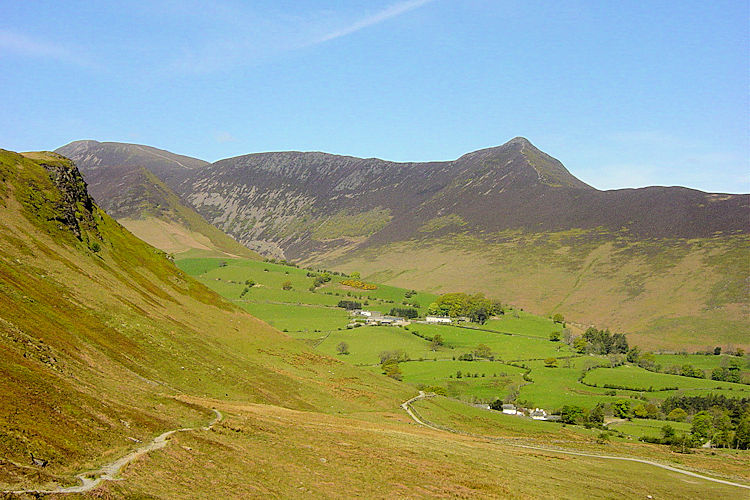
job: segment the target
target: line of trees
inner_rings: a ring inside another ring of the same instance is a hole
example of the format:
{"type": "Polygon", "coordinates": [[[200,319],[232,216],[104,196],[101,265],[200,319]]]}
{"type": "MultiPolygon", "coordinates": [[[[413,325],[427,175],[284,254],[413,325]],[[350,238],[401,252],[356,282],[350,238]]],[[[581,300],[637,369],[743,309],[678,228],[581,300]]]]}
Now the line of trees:
{"type": "Polygon", "coordinates": [[[340,300],[337,305],[338,307],[343,308],[349,310],[354,310],[361,309],[362,307],[362,303],[357,301],[345,300],[340,300]]]}
{"type": "Polygon", "coordinates": [[[391,308],[389,314],[393,316],[401,317],[409,319],[417,318],[419,314],[418,310],[414,308],[408,307],[395,307],[391,308]]]}

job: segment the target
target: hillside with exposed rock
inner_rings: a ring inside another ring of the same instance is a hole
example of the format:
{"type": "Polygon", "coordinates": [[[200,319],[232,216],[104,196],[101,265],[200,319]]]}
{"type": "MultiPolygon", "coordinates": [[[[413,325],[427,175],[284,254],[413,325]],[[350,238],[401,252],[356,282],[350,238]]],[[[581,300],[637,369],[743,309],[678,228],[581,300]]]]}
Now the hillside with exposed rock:
{"type": "Polygon", "coordinates": [[[166,183],[177,184],[196,169],[208,165],[205,161],[142,145],[114,143],[100,143],[96,141],[77,141],[58,149],[58,153],[71,159],[79,165],[95,200],[108,213],[140,238],[169,253],[183,252],[191,249],[206,252],[216,252],[246,257],[258,257],[255,253],[209,223],[178,197],[166,183]]]}
{"type": "MultiPolygon", "coordinates": [[[[383,282],[438,291],[481,291],[542,314],[560,312],[573,321],[626,330],[647,346],[667,348],[684,343],[703,348],[715,342],[746,344],[748,336],[748,244],[750,196],[708,193],[680,187],[657,187],[600,191],[575,178],[559,161],[535,148],[526,138],[516,138],[503,145],[470,153],[450,162],[400,163],[319,153],[289,152],[251,154],[183,169],[171,161],[149,170],[205,219],[241,243],[268,256],[362,272],[383,282]]],[[[109,186],[108,174],[98,167],[117,155],[107,153],[107,143],[77,143],[75,158],[85,176],[98,179],[94,185],[109,186]]],[[[112,195],[129,203],[135,199],[120,189],[112,195]]],[[[57,150],[64,154],[71,146],[57,150]]]]}

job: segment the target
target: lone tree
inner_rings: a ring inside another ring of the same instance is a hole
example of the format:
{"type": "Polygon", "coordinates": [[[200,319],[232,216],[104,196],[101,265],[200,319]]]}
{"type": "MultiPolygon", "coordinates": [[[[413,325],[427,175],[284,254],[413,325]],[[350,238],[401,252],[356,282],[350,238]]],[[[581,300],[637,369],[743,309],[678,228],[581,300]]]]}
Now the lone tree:
{"type": "Polygon", "coordinates": [[[474,356],[478,358],[484,358],[486,359],[492,357],[492,351],[490,347],[485,344],[479,344],[474,351],[474,356]]]}
{"type": "Polygon", "coordinates": [[[347,343],[345,342],[340,342],[337,346],[337,352],[341,355],[348,355],[349,353],[349,347],[347,343]]]}
{"type": "Polygon", "coordinates": [[[550,368],[554,368],[557,367],[557,359],[553,357],[548,357],[550,358],[546,358],[544,362],[546,367],[550,368]]]}
{"type": "Polygon", "coordinates": [[[286,281],[282,283],[282,289],[287,291],[292,289],[292,285],[291,281],[286,281]]]}
{"type": "Polygon", "coordinates": [[[441,334],[435,334],[432,339],[431,342],[430,346],[431,350],[436,351],[439,347],[444,345],[444,340],[441,334]]]}
{"type": "Polygon", "coordinates": [[[552,318],[554,323],[560,323],[560,324],[564,323],[564,316],[560,313],[556,313],[552,318]]]}

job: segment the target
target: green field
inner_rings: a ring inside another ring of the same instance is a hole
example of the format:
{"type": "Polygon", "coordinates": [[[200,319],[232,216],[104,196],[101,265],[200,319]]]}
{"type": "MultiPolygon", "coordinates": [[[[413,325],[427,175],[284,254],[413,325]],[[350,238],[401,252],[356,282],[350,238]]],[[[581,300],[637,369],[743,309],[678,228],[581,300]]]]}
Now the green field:
{"type": "Polygon", "coordinates": [[[519,385],[523,382],[522,374],[526,371],[517,367],[497,362],[487,361],[464,361],[441,360],[437,361],[417,361],[400,364],[404,381],[418,386],[439,386],[445,388],[448,395],[461,399],[492,401],[496,399],[502,399],[508,392],[510,386],[519,385]],[[460,371],[461,377],[457,377],[460,371]]]}
{"type": "Polygon", "coordinates": [[[514,336],[498,333],[446,325],[413,324],[409,328],[420,333],[431,337],[436,334],[441,334],[447,346],[455,350],[456,355],[466,352],[470,352],[480,344],[484,344],[490,347],[496,357],[506,361],[517,360],[542,359],[548,357],[568,356],[573,354],[568,346],[560,342],[552,342],[545,338],[533,338],[521,336],[514,336]]]}
{"type": "Polygon", "coordinates": [[[712,392],[724,394],[728,396],[747,397],[750,393],[750,386],[740,384],[704,379],[693,378],[661,373],[651,372],[639,367],[628,365],[624,365],[614,368],[602,368],[589,371],[583,379],[585,383],[604,387],[605,384],[626,387],[632,390],[646,389],[650,393],[663,393],[670,392],[675,387],[682,391],[688,391],[698,393],[712,392]]]}
{"type": "Polygon", "coordinates": [[[376,365],[380,363],[379,354],[384,351],[402,350],[412,359],[436,359],[441,353],[430,350],[428,342],[416,336],[401,328],[395,327],[386,327],[366,326],[363,327],[330,332],[323,342],[318,345],[317,349],[323,353],[338,357],[352,364],[365,365],[376,365]],[[342,341],[348,344],[350,355],[338,355],[337,347],[342,341]]]}
{"type": "Polygon", "coordinates": [[[658,354],[654,356],[656,362],[660,365],[662,371],[675,367],[680,368],[685,365],[691,365],[696,368],[703,370],[709,378],[711,374],[711,370],[718,367],[727,367],[731,364],[739,364],[741,372],[741,376],[744,383],[750,383],[750,356],[739,357],[725,354],[721,355],[678,354],[658,354]]]}
{"type": "Polygon", "coordinates": [[[501,332],[532,336],[548,339],[551,332],[561,332],[564,326],[549,319],[516,310],[510,310],[498,319],[490,319],[482,328],[501,332]],[[517,313],[518,317],[515,317],[517,313]]]}
{"type": "Polygon", "coordinates": [[[288,333],[295,338],[314,338],[323,336],[320,332],[335,330],[347,324],[350,315],[344,310],[339,308],[304,305],[298,305],[252,302],[237,302],[239,306],[246,310],[255,316],[262,319],[278,329],[288,333]]]}
{"type": "Polygon", "coordinates": [[[691,424],[686,422],[678,422],[663,420],[635,419],[631,421],[615,422],[608,425],[608,428],[619,431],[638,438],[646,436],[655,438],[662,437],[662,433],[661,429],[666,425],[670,425],[675,431],[685,433],[690,432],[691,424]]]}
{"type": "Polygon", "coordinates": [[[590,408],[601,402],[611,402],[621,398],[606,395],[604,389],[586,387],[578,381],[583,369],[589,366],[606,363],[603,359],[592,357],[571,358],[570,368],[566,367],[567,363],[562,360],[556,368],[547,368],[542,361],[535,361],[524,363],[532,369],[529,375],[533,382],[522,387],[519,396],[530,407],[542,407],[552,411],[566,405],[576,405],[590,408]]]}
{"type": "MultiPolygon", "coordinates": [[[[638,367],[627,365],[610,369],[610,361],[602,356],[583,356],[574,352],[566,343],[549,341],[549,333],[562,330],[563,325],[519,310],[509,309],[503,316],[489,320],[486,324],[441,325],[413,323],[407,327],[370,327],[346,328],[352,319],[348,312],[336,306],[340,300],[355,300],[363,303],[363,308],[387,313],[392,307],[403,307],[404,303],[420,305],[419,313],[425,315],[427,305],[437,298],[434,294],[418,292],[407,299],[407,289],[380,285],[374,290],[355,289],[341,284],[345,277],[333,274],[331,281],[312,292],[309,288],[313,281],[307,270],[281,264],[242,259],[204,258],[181,258],[176,262],[180,268],[247,311],[292,336],[310,342],[318,351],[356,365],[370,366],[373,372],[380,373],[380,354],[386,351],[402,351],[410,361],[400,364],[403,380],[416,387],[442,386],[451,397],[474,402],[490,402],[518,389],[518,400],[528,406],[536,406],[555,411],[565,405],[577,405],[590,408],[601,402],[609,403],[625,398],[660,401],[679,392],[694,394],[716,393],[748,397],[750,386],[650,372],[638,367]],[[494,361],[457,361],[460,356],[474,352],[481,343],[490,348],[494,361]],[[442,336],[444,345],[433,350],[429,340],[436,335],[442,336]],[[557,358],[557,367],[545,367],[544,359],[557,358]],[[347,345],[349,354],[338,354],[341,342],[347,345]],[[500,362],[523,364],[525,369],[514,367],[500,362]],[[292,285],[290,291],[282,288],[285,281],[292,285]],[[254,286],[248,288],[245,280],[252,280],[254,286]],[[527,381],[521,377],[527,369],[529,373],[527,381]],[[619,386],[614,391],[604,385],[619,386]],[[455,376],[459,370],[463,373],[460,379],[455,376]]],[[[690,364],[705,371],[737,359],[731,356],[661,354],[654,357],[662,367],[690,364]]]]}

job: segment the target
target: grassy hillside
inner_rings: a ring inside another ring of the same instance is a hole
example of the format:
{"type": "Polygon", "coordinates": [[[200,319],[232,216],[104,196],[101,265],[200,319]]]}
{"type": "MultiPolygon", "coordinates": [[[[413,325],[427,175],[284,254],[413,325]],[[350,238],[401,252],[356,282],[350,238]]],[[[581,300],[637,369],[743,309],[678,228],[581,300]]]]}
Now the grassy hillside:
{"type": "Polygon", "coordinates": [[[66,159],[52,154],[21,155],[1,152],[2,201],[0,207],[0,348],[4,362],[0,366],[0,455],[3,464],[0,484],[23,484],[32,480],[45,482],[91,466],[165,430],[203,423],[210,414],[209,409],[175,400],[174,396],[187,393],[216,398],[271,403],[307,411],[363,411],[392,405],[411,391],[380,377],[361,372],[335,360],[316,355],[303,346],[229,304],[175,268],[159,250],[139,241],[94,205],[84,198],[74,201],[74,220],[67,219],[66,195],[55,185],[42,165],[52,166],[71,175],[76,172],[66,159]],[[30,452],[51,462],[40,478],[39,471],[26,469],[30,452]]]}
{"type": "MultiPolygon", "coordinates": [[[[417,427],[398,406],[415,393],[414,387],[320,353],[253,317],[174,266],[163,253],[139,240],[94,205],[77,170],[65,158],[49,153],[17,154],[0,150],[0,424],[0,490],[51,487],[75,483],[74,475],[113,461],[167,430],[205,425],[217,407],[226,417],[210,429],[175,433],[165,447],[140,458],[122,470],[120,481],[103,483],[87,496],[106,498],[203,498],[259,496],[320,497],[537,496],[541,489],[556,497],[611,497],[622,492],[682,498],[737,495],[737,487],[698,480],[686,482],[659,468],[517,448],[513,444],[417,427]],[[30,453],[50,462],[45,468],[30,465],[30,453]]],[[[736,480],[747,480],[747,459],[728,450],[676,458],[661,448],[617,442],[607,449],[596,444],[593,432],[528,426],[495,425],[492,434],[554,441],[560,445],[611,453],[638,454],[736,480]]],[[[337,299],[361,294],[378,307],[389,307],[403,291],[388,286],[364,292],[333,281],[313,294],[321,310],[337,299]]],[[[266,306],[288,304],[276,299],[308,279],[271,265],[256,272],[273,277],[247,294],[268,288],[266,306]],[[290,290],[276,289],[270,285],[280,278],[294,282],[290,290]]],[[[432,418],[448,423],[498,418],[453,401],[424,402],[432,418]]],[[[190,261],[190,271],[232,293],[247,286],[204,275],[229,271],[220,259],[190,261]]],[[[267,264],[245,260],[244,272],[267,264]]],[[[314,333],[315,318],[299,332],[314,333]]],[[[423,303],[430,299],[430,294],[416,294],[423,303]]]]}
{"type": "Polygon", "coordinates": [[[240,244],[229,236],[210,224],[191,208],[184,204],[170,188],[151,172],[142,168],[140,172],[141,176],[141,184],[129,188],[142,190],[141,195],[133,198],[140,198],[140,204],[133,210],[129,210],[127,216],[121,217],[117,220],[139,238],[168,253],[181,253],[193,249],[240,257],[259,258],[259,255],[240,244]]]}

